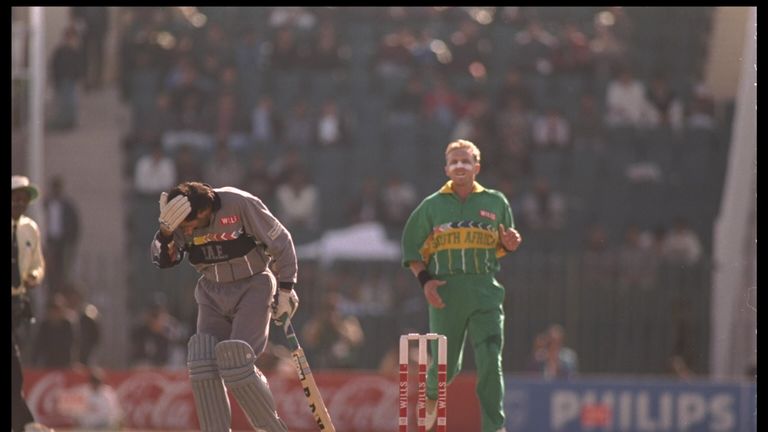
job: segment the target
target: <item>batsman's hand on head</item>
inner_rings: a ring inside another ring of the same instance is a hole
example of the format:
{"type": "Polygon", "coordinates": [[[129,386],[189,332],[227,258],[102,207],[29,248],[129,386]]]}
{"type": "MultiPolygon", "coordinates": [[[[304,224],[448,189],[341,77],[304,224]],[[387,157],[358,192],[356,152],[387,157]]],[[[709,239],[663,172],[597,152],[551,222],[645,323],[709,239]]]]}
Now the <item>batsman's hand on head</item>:
{"type": "Polygon", "coordinates": [[[162,192],[159,200],[160,214],[158,221],[163,234],[170,235],[189,214],[191,210],[191,205],[188,199],[185,195],[178,195],[168,203],[167,199],[168,195],[166,192],[162,192]]]}
{"type": "Polygon", "coordinates": [[[297,310],[299,303],[299,298],[294,290],[287,290],[282,288],[277,290],[277,292],[274,297],[271,305],[272,311],[272,318],[275,325],[279,326],[283,326],[286,321],[290,320],[297,310]]]}

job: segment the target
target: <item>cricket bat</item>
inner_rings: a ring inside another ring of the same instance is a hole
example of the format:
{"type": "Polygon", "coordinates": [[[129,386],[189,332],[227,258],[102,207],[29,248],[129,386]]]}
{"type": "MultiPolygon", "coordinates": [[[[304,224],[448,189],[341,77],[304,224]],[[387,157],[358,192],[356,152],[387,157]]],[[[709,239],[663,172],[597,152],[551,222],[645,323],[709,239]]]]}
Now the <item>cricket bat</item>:
{"type": "Polygon", "coordinates": [[[284,328],[293,360],[298,373],[300,382],[304,393],[308,401],[309,407],[314,417],[319,430],[326,432],[335,432],[335,428],[332,422],[317,385],[311,371],[304,352],[299,344],[293,327],[289,319],[284,325],[284,328]]]}

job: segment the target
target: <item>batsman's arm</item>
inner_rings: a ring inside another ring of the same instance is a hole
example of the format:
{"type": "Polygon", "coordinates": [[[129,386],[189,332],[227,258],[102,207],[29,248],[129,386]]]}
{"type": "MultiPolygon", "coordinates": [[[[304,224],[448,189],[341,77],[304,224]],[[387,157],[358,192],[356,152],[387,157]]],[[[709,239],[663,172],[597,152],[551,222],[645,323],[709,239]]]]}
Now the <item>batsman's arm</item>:
{"type": "Polygon", "coordinates": [[[184,250],[178,246],[178,242],[174,235],[166,236],[159,230],[155,235],[151,244],[150,252],[151,254],[153,264],[160,268],[165,268],[172,267],[180,263],[184,256],[184,250]]]}

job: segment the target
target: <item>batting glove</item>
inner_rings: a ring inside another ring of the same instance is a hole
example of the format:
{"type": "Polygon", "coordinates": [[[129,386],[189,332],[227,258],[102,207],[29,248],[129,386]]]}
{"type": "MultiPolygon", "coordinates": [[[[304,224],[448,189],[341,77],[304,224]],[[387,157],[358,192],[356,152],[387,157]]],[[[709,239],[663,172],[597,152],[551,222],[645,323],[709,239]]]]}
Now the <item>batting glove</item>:
{"type": "Polygon", "coordinates": [[[177,196],[169,202],[167,202],[168,193],[162,192],[159,201],[160,211],[160,216],[158,220],[162,228],[173,232],[179,225],[189,214],[191,210],[191,205],[188,199],[185,195],[179,195],[177,196]]]}
{"type": "Polygon", "coordinates": [[[290,320],[297,310],[299,302],[299,298],[294,290],[290,290],[278,289],[278,291],[275,295],[271,305],[272,309],[272,318],[275,325],[282,326],[286,321],[290,320]]]}

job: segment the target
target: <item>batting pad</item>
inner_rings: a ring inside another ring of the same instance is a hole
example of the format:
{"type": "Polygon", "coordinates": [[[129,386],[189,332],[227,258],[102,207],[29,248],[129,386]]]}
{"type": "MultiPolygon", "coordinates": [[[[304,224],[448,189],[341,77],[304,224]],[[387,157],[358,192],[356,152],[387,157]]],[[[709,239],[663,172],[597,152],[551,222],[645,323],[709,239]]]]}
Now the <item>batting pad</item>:
{"type": "Polygon", "coordinates": [[[199,421],[202,432],[230,432],[231,416],[230,404],[221,378],[218,371],[215,355],[216,338],[206,334],[194,334],[188,342],[188,357],[187,364],[189,371],[189,375],[199,421]]]}
{"type": "Polygon", "coordinates": [[[216,358],[220,374],[226,386],[236,399],[254,428],[264,429],[268,432],[287,432],[287,425],[278,417],[273,397],[263,374],[255,367],[254,362],[256,357],[252,348],[248,343],[238,340],[226,340],[218,343],[215,348],[216,358]]]}

